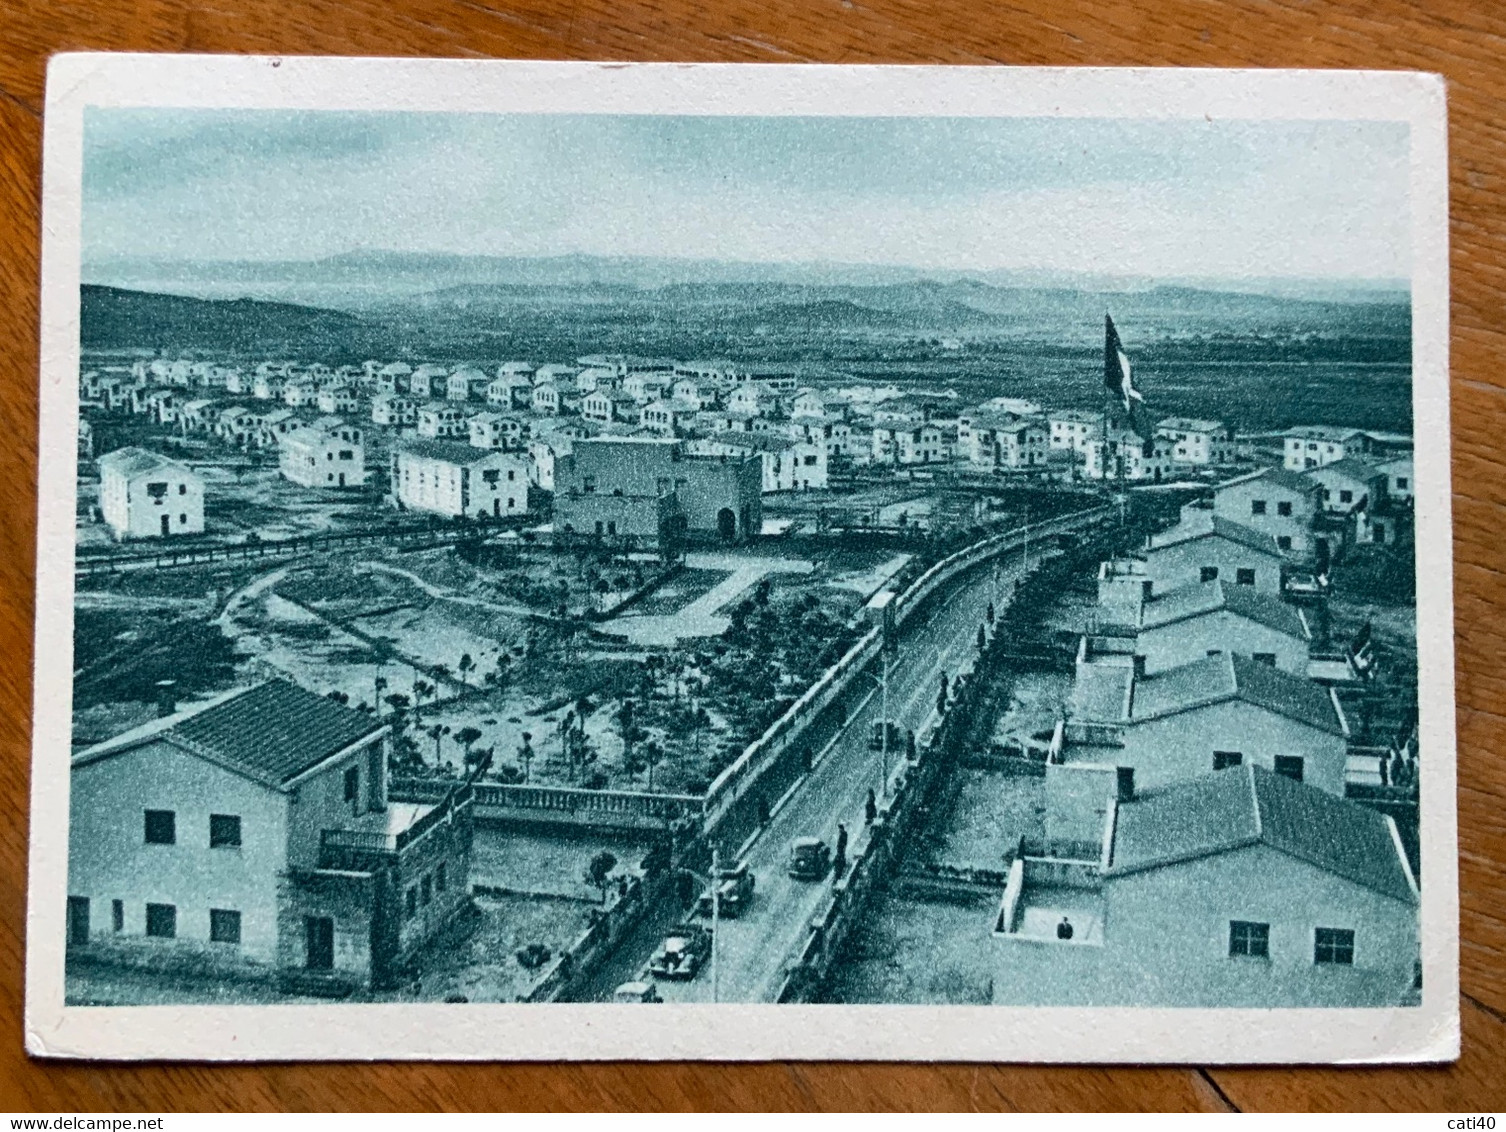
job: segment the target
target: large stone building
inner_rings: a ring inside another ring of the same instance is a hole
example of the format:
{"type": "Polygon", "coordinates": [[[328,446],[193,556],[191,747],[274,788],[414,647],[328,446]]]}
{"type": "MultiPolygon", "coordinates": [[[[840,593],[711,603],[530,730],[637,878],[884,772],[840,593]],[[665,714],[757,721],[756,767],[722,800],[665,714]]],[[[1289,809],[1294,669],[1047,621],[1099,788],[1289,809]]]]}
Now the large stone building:
{"type": "Polygon", "coordinates": [[[291,482],[310,488],[342,488],[362,486],[365,482],[364,449],[361,430],[336,417],[325,417],[305,426],[294,428],[281,438],[279,446],[279,467],[282,475],[291,482]]]}
{"type": "Polygon", "coordinates": [[[630,545],[665,546],[683,539],[741,543],[758,536],[762,523],[761,489],[762,461],[757,455],[692,456],[686,453],[684,443],[676,439],[639,436],[602,436],[574,441],[572,451],[555,459],[555,529],[562,535],[582,535],[630,545]]]}

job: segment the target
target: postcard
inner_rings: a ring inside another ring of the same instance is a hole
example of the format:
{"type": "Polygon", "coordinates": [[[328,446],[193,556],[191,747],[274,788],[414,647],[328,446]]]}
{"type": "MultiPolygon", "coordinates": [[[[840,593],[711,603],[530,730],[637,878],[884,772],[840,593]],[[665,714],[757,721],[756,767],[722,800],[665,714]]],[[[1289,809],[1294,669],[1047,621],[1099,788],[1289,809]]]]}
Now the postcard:
{"type": "Polygon", "coordinates": [[[1448,385],[1445,98],[1440,78],[1410,73],[628,64],[78,54],[52,60],[46,108],[37,614],[26,1044],[35,1056],[116,1059],[902,1059],[1268,1063],[1451,1060],[1459,1050],[1448,385]]]}

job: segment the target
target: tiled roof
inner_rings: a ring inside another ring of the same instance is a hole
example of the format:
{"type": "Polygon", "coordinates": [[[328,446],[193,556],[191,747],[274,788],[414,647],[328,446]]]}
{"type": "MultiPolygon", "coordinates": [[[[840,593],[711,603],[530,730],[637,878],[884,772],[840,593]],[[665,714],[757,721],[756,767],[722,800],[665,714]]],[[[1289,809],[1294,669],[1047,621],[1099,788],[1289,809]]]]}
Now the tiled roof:
{"type": "Polygon", "coordinates": [[[1218,579],[1207,583],[1195,583],[1177,588],[1146,603],[1142,611],[1141,628],[1157,628],[1223,609],[1234,613],[1300,640],[1311,638],[1306,624],[1294,607],[1273,597],[1258,593],[1251,586],[1231,586],[1218,579]]]}
{"type": "Polygon", "coordinates": [[[192,705],[173,716],[157,719],[78,753],[73,760],[75,767],[119,754],[158,739],[273,788],[279,788],[323,760],[382,730],[386,724],[283,680],[272,680],[249,689],[225,694],[203,704],[192,705]]]}
{"type": "Polygon", "coordinates": [[[98,458],[97,463],[102,470],[109,469],[128,478],[160,470],[170,470],[185,473],[189,470],[183,465],[169,458],[142,448],[132,446],[114,450],[98,458]]]}
{"type": "Polygon", "coordinates": [[[497,449],[478,448],[462,441],[409,438],[401,442],[399,451],[421,457],[438,460],[460,466],[470,466],[498,455],[497,449]]]}
{"type": "Polygon", "coordinates": [[[332,755],[379,731],[384,726],[372,718],[283,680],[272,680],[187,718],[168,729],[167,735],[197,752],[270,785],[280,786],[332,755]]]}
{"type": "Polygon", "coordinates": [[[1136,681],[1130,715],[1134,723],[1176,714],[1227,700],[1239,699],[1319,730],[1342,736],[1348,732],[1328,690],[1312,681],[1243,656],[1220,652],[1136,681]]]}
{"type": "Polygon", "coordinates": [[[1274,537],[1211,512],[1201,512],[1196,515],[1185,519],[1175,527],[1152,538],[1149,549],[1153,551],[1174,546],[1200,538],[1217,536],[1278,559],[1284,557],[1274,537]]]}
{"type": "Polygon", "coordinates": [[[1218,493],[1232,487],[1259,480],[1304,495],[1312,494],[1317,486],[1306,475],[1291,471],[1281,466],[1272,466],[1224,482],[1215,486],[1215,492],[1218,493]]]}
{"type": "Polygon", "coordinates": [[[1126,718],[1133,672],[1129,664],[1098,664],[1079,665],[1072,692],[1071,709],[1073,718],[1096,722],[1118,722],[1126,718]]]}
{"type": "Polygon", "coordinates": [[[1109,870],[1110,875],[1161,867],[1261,843],[1394,899],[1413,905],[1418,900],[1415,884],[1385,815],[1250,764],[1178,783],[1117,806],[1109,870]]]}
{"type": "Polygon", "coordinates": [[[1385,471],[1356,458],[1346,458],[1321,467],[1311,469],[1302,474],[1307,477],[1321,482],[1326,475],[1346,476],[1360,483],[1369,483],[1385,478],[1385,471]]]}

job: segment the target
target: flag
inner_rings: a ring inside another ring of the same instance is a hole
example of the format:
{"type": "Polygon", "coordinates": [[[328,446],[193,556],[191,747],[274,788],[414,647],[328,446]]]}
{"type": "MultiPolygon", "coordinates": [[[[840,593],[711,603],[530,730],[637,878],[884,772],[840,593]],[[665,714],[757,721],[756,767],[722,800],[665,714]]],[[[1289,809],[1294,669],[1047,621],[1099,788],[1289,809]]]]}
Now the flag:
{"type": "Polygon", "coordinates": [[[1123,349],[1112,318],[1106,312],[1105,321],[1106,330],[1105,347],[1105,387],[1120,399],[1127,413],[1132,413],[1134,402],[1143,402],[1143,395],[1133,387],[1130,361],[1123,349]]]}
{"type": "Polygon", "coordinates": [[[1375,659],[1372,641],[1372,623],[1367,619],[1349,647],[1349,653],[1352,666],[1357,674],[1363,677],[1371,676],[1375,663],[1375,659]]]}

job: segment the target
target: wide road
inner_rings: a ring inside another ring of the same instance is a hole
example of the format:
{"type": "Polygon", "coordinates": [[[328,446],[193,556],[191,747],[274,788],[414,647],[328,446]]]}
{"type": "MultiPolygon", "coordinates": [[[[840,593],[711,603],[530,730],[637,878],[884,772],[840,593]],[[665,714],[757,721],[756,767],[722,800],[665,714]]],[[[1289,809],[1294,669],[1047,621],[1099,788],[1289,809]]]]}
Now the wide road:
{"type": "MultiPolygon", "coordinates": [[[[874,725],[882,716],[876,678],[870,695],[776,809],[768,825],[747,848],[745,857],[757,881],[753,902],[738,919],[722,918],[718,951],[718,1001],[750,1003],[772,1001],[783,983],[785,965],[807,936],[810,922],[833,878],[812,882],[792,880],[786,870],[789,847],[794,838],[813,834],[834,847],[839,823],[846,823],[851,842],[862,828],[867,791],[881,792],[881,753],[869,748],[874,725]]],[[[967,572],[938,594],[904,626],[890,671],[890,717],[900,729],[920,731],[934,717],[941,672],[951,677],[976,654],[976,634],[994,594],[989,563],[967,572]]],[[[619,981],[640,976],[662,936],[662,923],[624,940],[610,977],[619,981]]],[[[713,1002],[713,980],[708,966],[689,982],[656,981],[660,994],[670,1002],[713,1002]]],[[[1025,563],[1021,549],[1000,555],[996,611],[1001,612],[1025,563]]],[[[592,982],[591,997],[610,998],[612,988],[604,978],[592,982]]],[[[888,752],[890,773],[904,756],[903,748],[888,752]]],[[[738,846],[722,846],[724,857],[737,853],[738,846]]]]}

